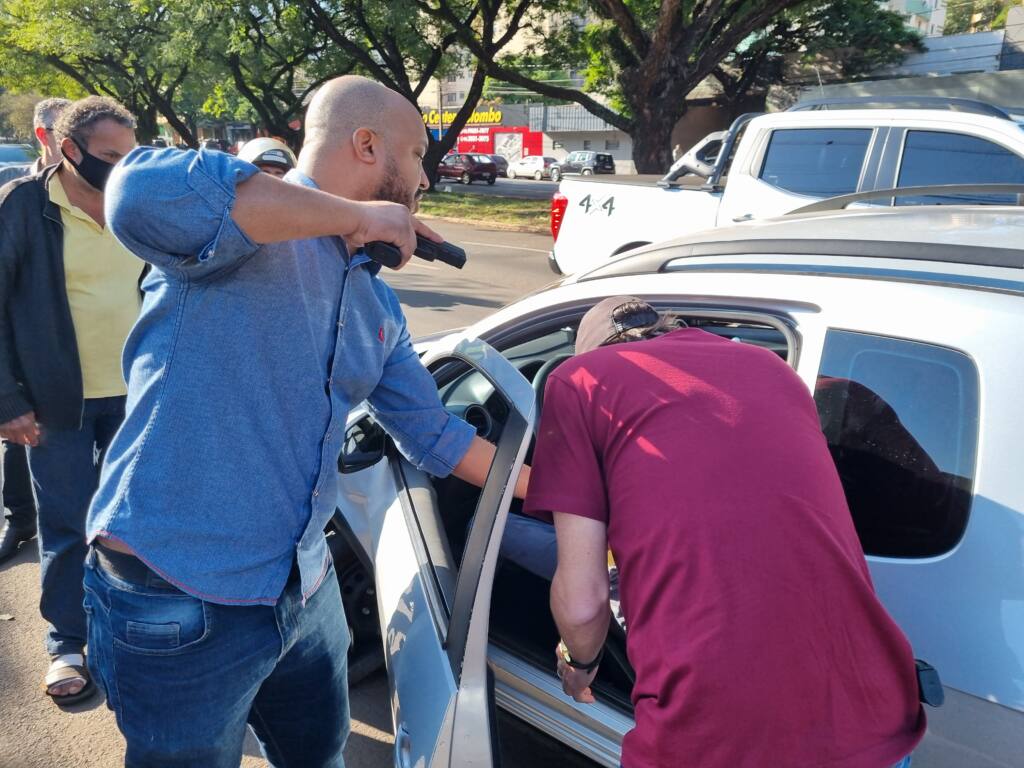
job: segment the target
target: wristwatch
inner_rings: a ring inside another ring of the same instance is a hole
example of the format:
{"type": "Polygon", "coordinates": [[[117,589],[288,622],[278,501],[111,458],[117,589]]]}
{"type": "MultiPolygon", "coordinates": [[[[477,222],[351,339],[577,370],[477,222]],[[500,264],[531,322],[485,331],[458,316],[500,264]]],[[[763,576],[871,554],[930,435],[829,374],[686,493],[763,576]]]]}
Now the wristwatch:
{"type": "Polygon", "coordinates": [[[560,639],[557,650],[561,658],[568,666],[586,673],[590,673],[596,669],[602,660],[604,649],[602,648],[594,660],[588,663],[583,663],[573,659],[564,641],[560,639]]]}

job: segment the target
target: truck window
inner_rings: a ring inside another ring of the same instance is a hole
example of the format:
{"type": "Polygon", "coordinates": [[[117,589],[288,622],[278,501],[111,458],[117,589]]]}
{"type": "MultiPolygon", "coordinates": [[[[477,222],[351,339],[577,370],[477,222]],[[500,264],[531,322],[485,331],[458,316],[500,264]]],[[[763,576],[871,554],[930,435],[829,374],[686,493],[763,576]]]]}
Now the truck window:
{"type": "MultiPolygon", "coordinates": [[[[993,142],[976,137],[949,132],[910,130],[906,135],[897,185],[901,187],[943,184],[1008,183],[1024,184],[1024,159],[993,142]]],[[[947,195],[896,198],[896,205],[943,204],[1016,204],[1016,195],[947,195]]]]}
{"type": "Polygon", "coordinates": [[[978,372],[970,358],[959,352],[935,345],[831,329],[827,334],[814,397],[823,431],[838,471],[864,552],[869,555],[905,558],[935,557],[954,548],[966,528],[972,498],[979,425],[978,372]]]}
{"type": "Polygon", "coordinates": [[[773,131],[765,156],[759,178],[772,186],[793,193],[823,198],[856,192],[861,174],[861,170],[872,134],[872,129],[784,129],[773,131]]]}

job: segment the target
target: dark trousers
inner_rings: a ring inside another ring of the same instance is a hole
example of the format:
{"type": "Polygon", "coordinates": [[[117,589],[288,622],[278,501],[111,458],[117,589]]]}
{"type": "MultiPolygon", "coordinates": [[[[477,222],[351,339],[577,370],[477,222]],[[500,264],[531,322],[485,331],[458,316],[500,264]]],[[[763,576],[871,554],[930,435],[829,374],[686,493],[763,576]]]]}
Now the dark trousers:
{"type": "Polygon", "coordinates": [[[23,530],[34,530],[36,526],[36,507],[27,460],[27,454],[24,446],[12,443],[5,443],[3,463],[3,505],[8,511],[7,517],[13,527],[23,530]]]}
{"type": "Polygon", "coordinates": [[[82,586],[87,548],[85,540],[86,517],[91,499],[97,489],[102,458],[123,419],[125,401],[123,397],[85,399],[81,430],[44,430],[39,445],[28,450],[28,459],[38,505],[38,534],[40,553],[41,590],[40,611],[48,626],[45,639],[47,652],[51,655],[81,653],[86,643],[87,632],[82,586]]]}

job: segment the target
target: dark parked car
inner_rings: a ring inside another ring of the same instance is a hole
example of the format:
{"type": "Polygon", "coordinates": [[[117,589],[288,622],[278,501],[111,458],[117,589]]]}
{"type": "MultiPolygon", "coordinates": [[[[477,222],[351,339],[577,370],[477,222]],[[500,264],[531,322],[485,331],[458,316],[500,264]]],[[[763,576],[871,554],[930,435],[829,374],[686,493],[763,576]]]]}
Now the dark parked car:
{"type": "Polygon", "coordinates": [[[438,179],[457,178],[464,184],[469,184],[475,180],[485,181],[489,184],[494,184],[498,172],[494,161],[487,155],[477,154],[460,153],[447,156],[438,166],[438,179]]]}
{"type": "Polygon", "coordinates": [[[494,162],[499,176],[504,177],[508,177],[508,173],[509,163],[508,159],[500,155],[493,154],[487,156],[494,162]]]}
{"type": "Polygon", "coordinates": [[[562,161],[551,169],[551,181],[558,181],[562,176],[573,175],[615,174],[615,162],[610,154],[590,151],[576,151],[571,153],[562,161]]]}

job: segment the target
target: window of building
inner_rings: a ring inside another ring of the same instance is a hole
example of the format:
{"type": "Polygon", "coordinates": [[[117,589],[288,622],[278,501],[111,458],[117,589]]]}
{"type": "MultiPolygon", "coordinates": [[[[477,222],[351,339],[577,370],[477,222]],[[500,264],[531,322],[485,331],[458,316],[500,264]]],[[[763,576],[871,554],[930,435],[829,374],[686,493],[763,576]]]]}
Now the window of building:
{"type": "Polygon", "coordinates": [[[460,94],[454,93],[444,93],[444,104],[449,105],[460,103],[460,94]]]}
{"type": "Polygon", "coordinates": [[[856,192],[862,167],[872,135],[872,129],[788,129],[773,131],[763,163],[759,178],[775,187],[794,193],[823,198],[856,192]]]}
{"type": "Polygon", "coordinates": [[[960,352],[928,344],[866,334],[834,330],[828,331],[814,397],[825,436],[839,474],[865,554],[905,558],[921,558],[939,555],[955,547],[966,527],[971,506],[979,423],[978,373],[971,359],[960,352]]]}
{"type": "Polygon", "coordinates": [[[605,150],[618,150],[620,147],[620,141],[617,139],[610,139],[605,141],[605,150]]]}
{"type": "MultiPolygon", "coordinates": [[[[907,131],[897,186],[920,186],[944,184],[1024,183],[1024,159],[999,145],[981,138],[951,132],[907,131]]],[[[896,205],[974,203],[1016,203],[1016,195],[960,195],[906,197],[896,199],[896,205]]]]}
{"type": "Polygon", "coordinates": [[[583,140],[583,150],[590,150],[592,147],[592,141],[590,140],[583,140]]]}

